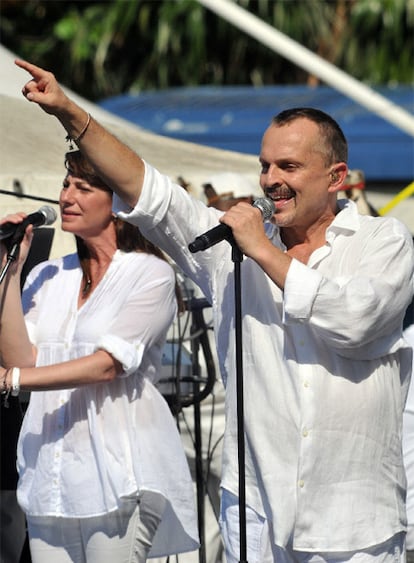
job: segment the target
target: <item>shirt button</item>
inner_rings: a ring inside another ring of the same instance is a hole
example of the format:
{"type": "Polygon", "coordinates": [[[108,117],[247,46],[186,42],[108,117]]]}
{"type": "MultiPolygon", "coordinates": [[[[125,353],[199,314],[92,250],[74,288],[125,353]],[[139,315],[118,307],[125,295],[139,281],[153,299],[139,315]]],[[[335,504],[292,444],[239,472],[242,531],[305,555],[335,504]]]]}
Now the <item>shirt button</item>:
{"type": "Polygon", "coordinates": [[[305,341],[304,340],[300,340],[299,343],[299,345],[303,347],[305,345],[305,341]]]}
{"type": "Polygon", "coordinates": [[[303,480],[299,480],[298,484],[300,488],[303,488],[304,486],[304,482],[303,480]]]}
{"type": "Polygon", "coordinates": [[[305,388],[308,388],[310,384],[309,383],[308,381],[304,381],[303,385],[304,385],[305,388]]]}
{"type": "Polygon", "coordinates": [[[309,433],[307,429],[303,429],[302,434],[303,437],[307,437],[309,433]]]}

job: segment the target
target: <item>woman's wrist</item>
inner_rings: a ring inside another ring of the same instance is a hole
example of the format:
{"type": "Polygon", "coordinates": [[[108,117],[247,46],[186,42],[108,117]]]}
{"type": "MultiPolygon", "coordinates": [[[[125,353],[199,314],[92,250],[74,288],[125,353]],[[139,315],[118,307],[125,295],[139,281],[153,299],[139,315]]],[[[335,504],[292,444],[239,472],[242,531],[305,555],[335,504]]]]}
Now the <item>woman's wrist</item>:
{"type": "Polygon", "coordinates": [[[9,398],[10,394],[17,396],[20,388],[19,384],[20,374],[20,369],[13,378],[13,369],[19,369],[17,368],[4,369],[4,371],[0,380],[0,395],[4,395],[3,404],[5,408],[9,408],[9,398]],[[14,384],[17,390],[17,395],[13,391],[13,380],[14,378],[14,384]]]}
{"type": "Polygon", "coordinates": [[[11,378],[11,395],[16,397],[19,395],[20,389],[20,368],[14,367],[13,367],[11,371],[12,371],[11,378]]]}
{"type": "Polygon", "coordinates": [[[11,393],[12,396],[18,396],[20,389],[20,368],[14,367],[12,368],[4,369],[0,381],[0,394],[7,394],[11,393]]]}
{"type": "Polygon", "coordinates": [[[9,389],[9,377],[11,373],[11,369],[4,369],[4,370],[1,376],[0,383],[0,394],[7,394],[7,393],[9,389]]]}

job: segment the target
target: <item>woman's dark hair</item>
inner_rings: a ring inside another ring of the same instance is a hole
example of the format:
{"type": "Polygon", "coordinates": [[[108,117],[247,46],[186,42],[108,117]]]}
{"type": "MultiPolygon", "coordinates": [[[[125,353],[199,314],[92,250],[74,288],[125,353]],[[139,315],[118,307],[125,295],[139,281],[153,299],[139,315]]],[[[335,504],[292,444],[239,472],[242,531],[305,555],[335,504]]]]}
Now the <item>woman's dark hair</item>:
{"type": "Polygon", "coordinates": [[[348,156],[348,145],[344,134],[338,123],[329,115],[322,111],[314,108],[304,107],[298,107],[285,110],[274,116],[271,123],[277,126],[281,126],[300,118],[305,118],[317,124],[325,145],[327,161],[327,165],[339,162],[347,162],[348,156]]]}
{"type": "MultiPolygon", "coordinates": [[[[114,216],[114,220],[116,235],[116,245],[118,249],[124,252],[142,252],[153,255],[167,262],[169,261],[159,247],[155,245],[143,236],[138,227],[120,219],[114,216]]],[[[65,166],[68,172],[85,180],[93,186],[111,193],[114,193],[105,182],[99,176],[91,164],[84,156],[80,150],[67,152],[65,158],[65,166]]],[[[81,237],[75,235],[78,256],[85,280],[90,280],[90,257],[88,248],[81,237]]],[[[176,295],[179,308],[179,312],[183,312],[183,302],[181,292],[177,283],[176,285],[176,295]]]]}

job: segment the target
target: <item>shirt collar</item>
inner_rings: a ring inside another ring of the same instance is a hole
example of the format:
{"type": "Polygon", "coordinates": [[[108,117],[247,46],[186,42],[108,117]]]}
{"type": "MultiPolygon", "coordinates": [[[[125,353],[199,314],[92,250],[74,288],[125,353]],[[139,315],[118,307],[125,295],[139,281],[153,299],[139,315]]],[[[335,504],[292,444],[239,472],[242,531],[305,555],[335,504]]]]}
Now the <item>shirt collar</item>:
{"type": "Polygon", "coordinates": [[[327,239],[330,232],[334,234],[334,235],[352,233],[356,232],[360,226],[360,217],[356,203],[348,199],[341,199],[337,201],[337,206],[338,212],[330,226],[327,229],[327,239]]]}

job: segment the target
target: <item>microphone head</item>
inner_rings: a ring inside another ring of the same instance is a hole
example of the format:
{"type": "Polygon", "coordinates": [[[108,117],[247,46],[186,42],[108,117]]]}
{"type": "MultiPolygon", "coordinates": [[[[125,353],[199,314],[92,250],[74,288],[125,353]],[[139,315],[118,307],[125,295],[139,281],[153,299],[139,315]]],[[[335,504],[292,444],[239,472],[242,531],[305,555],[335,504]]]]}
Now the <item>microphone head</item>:
{"type": "Polygon", "coordinates": [[[271,199],[266,197],[262,197],[255,200],[253,206],[257,208],[261,211],[262,215],[263,221],[267,221],[271,219],[276,210],[274,203],[271,199]]]}
{"type": "Polygon", "coordinates": [[[54,208],[45,205],[41,207],[38,211],[40,213],[45,217],[45,221],[44,224],[47,225],[53,224],[56,221],[57,217],[57,213],[54,208]]]}

